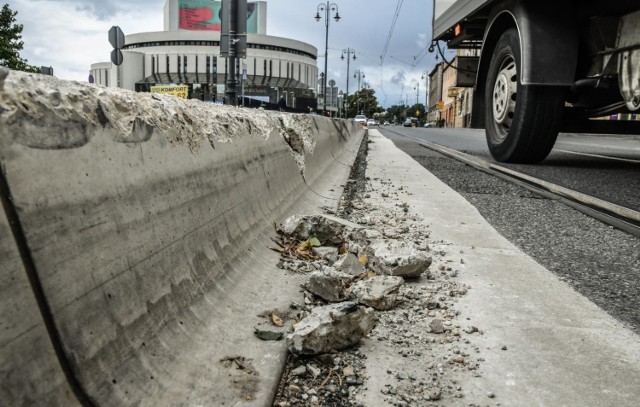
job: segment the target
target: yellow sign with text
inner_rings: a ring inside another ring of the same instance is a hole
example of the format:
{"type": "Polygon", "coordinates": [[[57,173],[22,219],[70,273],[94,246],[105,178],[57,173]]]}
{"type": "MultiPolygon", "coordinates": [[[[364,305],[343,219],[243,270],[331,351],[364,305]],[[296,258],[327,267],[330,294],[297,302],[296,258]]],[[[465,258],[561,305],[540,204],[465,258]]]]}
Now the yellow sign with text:
{"type": "Polygon", "coordinates": [[[168,85],[166,86],[151,86],[150,89],[152,93],[159,93],[163,94],[172,95],[180,98],[187,99],[188,97],[188,85],[168,85]]]}

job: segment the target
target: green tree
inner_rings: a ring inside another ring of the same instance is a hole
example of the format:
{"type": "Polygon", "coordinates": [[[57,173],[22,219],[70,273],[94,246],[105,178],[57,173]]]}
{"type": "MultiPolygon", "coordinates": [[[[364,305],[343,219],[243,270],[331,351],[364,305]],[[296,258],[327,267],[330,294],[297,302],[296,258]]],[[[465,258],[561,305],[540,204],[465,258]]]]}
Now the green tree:
{"type": "Polygon", "coordinates": [[[406,114],[406,106],[402,105],[391,105],[387,110],[387,117],[390,122],[398,123],[402,123],[404,121],[406,114]]]}
{"type": "Polygon", "coordinates": [[[363,88],[351,95],[349,95],[347,117],[353,117],[361,112],[367,117],[370,118],[374,117],[374,114],[383,112],[385,110],[379,106],[374,90],[369,88],[363,88]]]}
{"type": "Polygon", "coordinates": [[[0,66],[4,66],[14,70],[39,73],[41,72],[40,68],[29,65],[27,60],[21,58],[19,53],[23,48],[24,44],[21,39],[22,35],[23,25],[16,23],[16,19],[17,11],[15,12],[10,9],[8,4],[5,4],[0,12],[0,66]]]}
{"type": "Polygon", "coordinates": [[[407,112],[407,116],[416,117],[421,120],[425,120],[425,108],[424,104],[420,103],[417,103],[408,108],[407,112]]]}

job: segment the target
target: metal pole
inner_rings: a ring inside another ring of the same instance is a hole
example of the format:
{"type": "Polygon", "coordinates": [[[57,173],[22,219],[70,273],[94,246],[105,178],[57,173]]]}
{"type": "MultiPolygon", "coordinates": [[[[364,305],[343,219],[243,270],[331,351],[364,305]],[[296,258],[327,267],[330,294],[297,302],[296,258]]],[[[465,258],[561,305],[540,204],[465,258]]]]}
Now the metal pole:
{"type": "Polygon", "coordinates": [[[327,1],[325,12],[325,25],[326,29],[325,48],[325,55],[323,87],[323,107],[324,115],[326,115],[326,111],[327,101],[326,95],[327,85],[326,87],[328,72],[327,74],[328,64],[328,41],[329,21],[330,3],[331,2],[327,1]]]}
{"type": "MultiPolygon", "coordinates": [[[[349,76],[350,58],[350,54],[351,50],[352,49],[348,48],[347,57],[347,72],[346,91],[346,100],[348,104],[349,88],[349,76]]],[[[346,117],[349,115],[348,114],[344,116],[346,117]]]]}
{"type": "MultiPolygon", "coordinates": [[[[354,50],[349,47],[345,51],[343,48],[341,59],[344,59],[345,52],[346,52],[347,58],[347,67],[346,88],[346,92],[343,103],[346,101],[347,106],[348,104],[349,88],[350,66],[350,59],[352,52],[353,54],[354,61],[356,59],[355,54],[355,50],[354,50]]],[[[347,118],[348,114],[344,116],[347,118]]]]}
{"type": "Polygon", "coordinates": [[[360,71],[358,71],[358,90],[357,107],[357,111],[359,115],[361,113],[360,106],[360,89],[361,91],[360,82],[361,77],[360,75],[360,71]]]}
{"type": "Polygon", "coordinates": [[[228,16],[225,9],[223,13],[223,18],[226,18],[228,22],[228,29],[229,47],[227,61],[227,77],[225,89],[225,104],[235,106],[237,102],[236,75],[236,47],[235,47],[237,28],[237,18],[238,0],[224,0],[223,7],[227,3],[228,16]]]}
{"type": "Polygon", "coordinates": [[[429,112],[430,110],[428,92],[429,94],[429,76],[427,71],[422,72],[422,79],[425,79],[425,115],[426,113],[428,117],[429,116],[429,112]]]}
{"type": "Polygon", "coordinates": [[[357,70],[358,83],[358,87],[357,94],[358,92],[357,105],[357,113],[355,114],[360,114],[360,89],[361,71],[359,70],[357,70]]]}

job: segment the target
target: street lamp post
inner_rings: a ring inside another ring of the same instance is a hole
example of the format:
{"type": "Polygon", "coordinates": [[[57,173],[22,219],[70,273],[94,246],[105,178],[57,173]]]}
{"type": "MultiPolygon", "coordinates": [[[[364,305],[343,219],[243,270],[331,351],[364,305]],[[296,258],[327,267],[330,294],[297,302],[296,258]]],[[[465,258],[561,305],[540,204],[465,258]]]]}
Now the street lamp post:
{"type": "MultiPolygon", "coordinates": [[[[358,93],[360,90],[360,84],[361,78],[365,78],[365,74],[364,74],[360,69],[356,70],[353,77],[358,79],[358,93]]],[[[360,114],[360,107],[359,100],[360,102],[360,98],[358,95],[357,104],[357,113],[360,114]]]]}
{"type": "Polygon", "coordinates": [[[322,3],[318,4],[317,9],[317,13],[314,18],[319,22],[321,18],[320,14],[321,10],[324,14],[325,22],[325,59],[324,68],[323,91],[323,107],[324,113],[326,116],[326,82],[328,74],[327,72],[328,66],[328,43],[329,21],[330,21],[329,16],[330,11],[335,11],[336,13],[334,17],[335,21],[339,22],[340,18],[337,4],[328,2],[327,0],[326,4],[322,3]]]}
{"type": "Polygon", "coordinates": [[[421,79],[425,79],[425,109],[428,114],[430,109],[429,104],[429,95],[428,97],[429,91],[429,76],[427,70],[422,73],[421,79]]]}
{"type": "Polygon", "coordinates": [[[416,104],[420,103],[419,102],[419,90],[420,84],[421,83],[417,82],[417,86],[413,88],[417,90],[416,95],[416,104]]]}
{"type": "Polygon", "coordinates": [[[347,65],[346,86],[346,93],[345,100],[349,101],[348,100],[349,90],[349,74],[350,58],[352,54],[353,56],[353,60],[356,60],[355,50],[348,47],[345,51],[343,48],[341,58],[343,60],[345,59],[345,55],[346,53],[347,65]]]}

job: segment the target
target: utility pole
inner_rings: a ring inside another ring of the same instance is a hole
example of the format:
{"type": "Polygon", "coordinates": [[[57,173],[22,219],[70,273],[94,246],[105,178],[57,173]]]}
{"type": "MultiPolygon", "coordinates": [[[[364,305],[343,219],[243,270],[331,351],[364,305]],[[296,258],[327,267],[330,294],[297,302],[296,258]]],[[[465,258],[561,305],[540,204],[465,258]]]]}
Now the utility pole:
{"type": "Polygon", "coordinates": [[[425,108],[427,115],[429,112],[429,76],[427,70],[422,73],[421,79],[425,79],[425,108]]]}
{"type": "Polygon", "coordinates": [[[365,74],[359,69],[354,73],[354,78],[358,78],[358,88],[357,92],[358,96],[357,101],[357,113],[355,114],[361,114],[360,109],[360,84],[361,78],[365,78],[365,74]]]}
{"type": "Polygon", "coordinates": [[[346,95],[345,99],[348,104],[349,88],[349,70],[350,60],[351,54],[354,61],[355,60],[356,60],[355,50],[348,47],[345,51],[343,48],[341,59],[343,60],[345,59],[345,55],[346,53],[347,65],[346,86],[346,95]]]}

